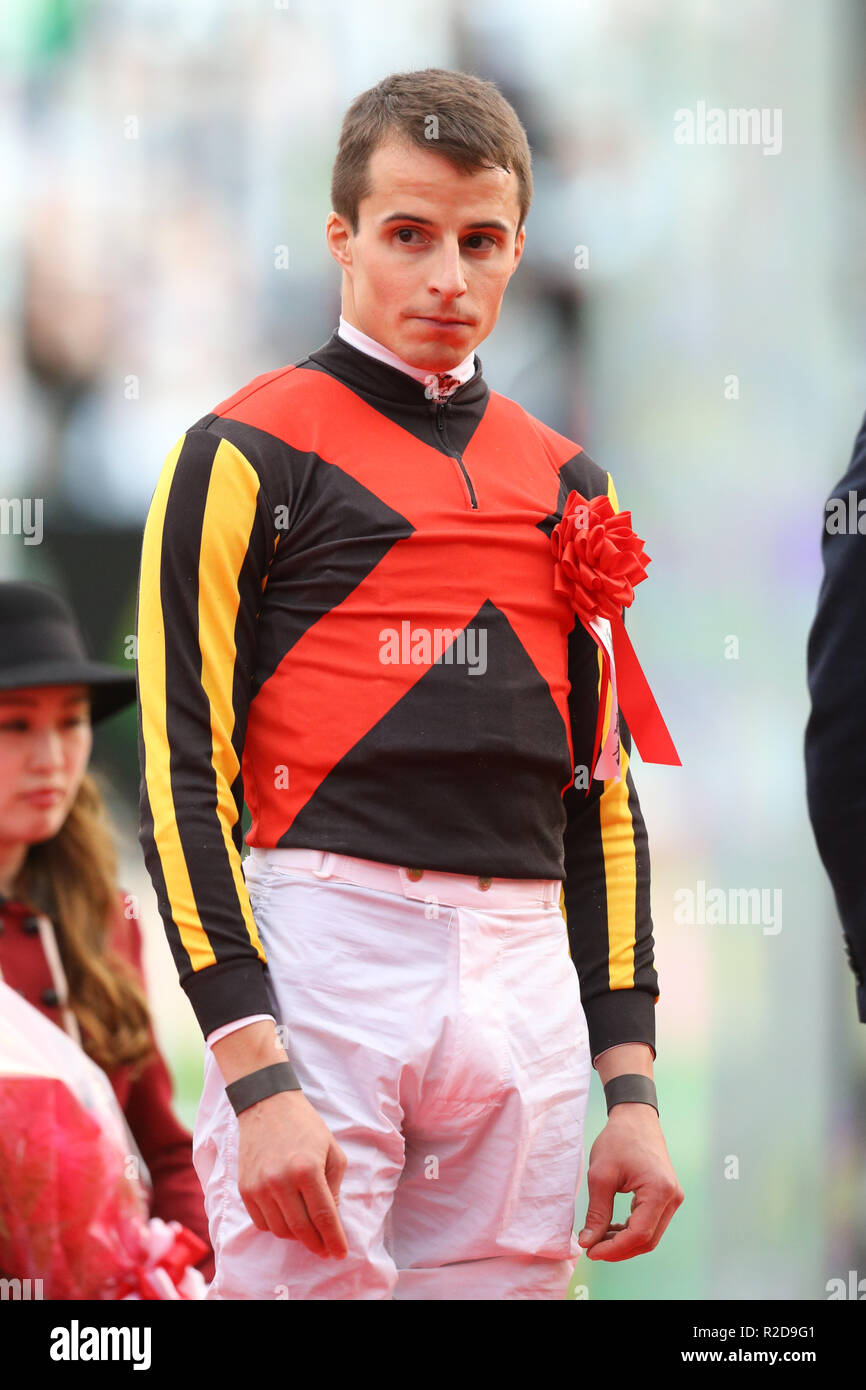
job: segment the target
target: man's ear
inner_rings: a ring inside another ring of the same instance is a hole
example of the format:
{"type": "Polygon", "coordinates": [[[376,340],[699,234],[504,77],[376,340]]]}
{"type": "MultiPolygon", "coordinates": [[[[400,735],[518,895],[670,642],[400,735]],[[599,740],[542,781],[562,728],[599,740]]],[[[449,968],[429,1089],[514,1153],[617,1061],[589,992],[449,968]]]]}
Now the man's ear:
{"type": "Polygon", "coordinates": [[[325,235],[330,252],[339,265],[344,269],[351,267],[352,262],[350,241],[351,233],[350,224],[332,209],[326,221],[325,235]]]}
{"type": "Polygon", "coordinates": [[[524,225],[517,234],[515,238],[515,260],[510,274],[514,273],[518,266],[523,252],[525,242],[526,230],[524,225]]]}

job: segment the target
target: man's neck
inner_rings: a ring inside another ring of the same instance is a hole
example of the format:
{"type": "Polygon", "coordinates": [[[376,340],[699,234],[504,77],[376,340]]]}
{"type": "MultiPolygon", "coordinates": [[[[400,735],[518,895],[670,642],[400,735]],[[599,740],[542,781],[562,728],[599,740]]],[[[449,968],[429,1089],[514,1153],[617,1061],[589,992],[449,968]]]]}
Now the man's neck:
{"type": "MultiPolygon", "coordinates": [[[[438,374],[411,364],[346,320],[341,313],[339,320],[338,331],[340,337],[360,350],[404,372],[423,384],[428,384],[431,378],[438,374]]],[[[472,377],[475,371],[474,349],[459,365],[448,369],[448,375],[462,385],[472,377]]]]}

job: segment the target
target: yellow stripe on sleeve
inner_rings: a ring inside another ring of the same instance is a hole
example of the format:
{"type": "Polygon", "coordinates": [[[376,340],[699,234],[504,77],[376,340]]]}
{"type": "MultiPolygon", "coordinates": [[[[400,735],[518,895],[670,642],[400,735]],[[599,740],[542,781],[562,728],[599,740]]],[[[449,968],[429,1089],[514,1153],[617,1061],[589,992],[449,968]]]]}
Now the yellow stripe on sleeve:
{"type": "MultiPolygon", "coordinates": [[[[234,635],[239,600],[238,580],[245,559],[255,516],[258,477],[249,462],[227,441],[221,440],[213,459],[201,536],[198,581],[198,633],[203,689],[209,703],[213,768],[217,790],[217,810],[225,847],[248,937],[263,962],[267,960],[254,923],[238,853],[230,835],[239,815],[231,789],[240,768],[231,740],[235,721],[232,699],[236,658],[234,635]]],[[[216,958],[199,913],[184,854],[171,781],[171,752],[167,733],[165,625],[174,618],[162,610],[161,582],[166,511],[180,455],[187,437],[183,435],[167,456],[149,509],[142,542],[137,641],[145,783],[153,821],[153,833],[173,921],[194,972],[215,964],[216,958]]]]}
{"type": "MultiPolygon", "coordinates": [[[[620,740],[621,780],[607,779],[599,802],[600,822],[605,870],[609,948],[609,981],[611,989],[634,987],[634,956],[636,941],[636,857],[633,820],[629,805],[629,793],[626,779],[629,763],[628,754],[620,740]]],[[[609,687],[607,694],[602,740],[602,746],[610,727],[612,692],[609,687]]],[[[608,473],[608,496],[615,511],[619,511],[618,499],[612,478],[608,473]]],[[[600,692],[604,661],[599,650],[598,659],[600,692]]]]}
{"type": "Polygon", "coordinates": [[[198,585],[199,599],[199,631],[202,660],[202,683],[211,710],[212,759],[218,792],[217,808],[226,849],[249,937],[264,962],[266,958],[253,917],[241,865],[231,834],[237,819],[237,807],[231,789],[241,768],[232,741],[235,718],[232,696],[237,653],[233,642],[240,599],[238,583],[255,517],[259,476],[237,448],[223,438],[215,455],[202,530],[198,585]]]}

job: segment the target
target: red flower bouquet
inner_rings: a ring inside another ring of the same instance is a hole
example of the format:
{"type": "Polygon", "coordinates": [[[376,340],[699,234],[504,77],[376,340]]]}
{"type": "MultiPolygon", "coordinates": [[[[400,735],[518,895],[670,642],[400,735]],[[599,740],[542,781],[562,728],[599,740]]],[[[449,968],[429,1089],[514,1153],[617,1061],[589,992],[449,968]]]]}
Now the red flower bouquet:
{"type": "Polygon", "coordinates": [[[651,559],[643,550],[643,541],[632,531],[630,511],[616,512],[606,494],[588,500],[575,490],[568,493],[561,518],[549,536],[554,557],[554,589],[566,598],[603,655],[603,677],[592,760],[593,778],[620,780],[619,733],[619,711],[620,707],[644,761],[682,765],[634,652],[624,626],[622,610],[633,602],[635,586],[647,577],[646,566],[651,559]],[[611,690],[611,714],[608,735],[599,757],[608,684],[611,690]]]}
{"type": "Polygon", "coordinates": [[[0,982],[0,1277],[29,1281],[29,1297],[60,1300],[175,1299],[202,1298],[206,1289],[201,1273],[192,1266],[206,1253],[203,1242],[179,1223],[148,1219],[148,1190],[139,1174],[141,1160],[107,1076],[73,1040],[6,984],[0,982]]]}

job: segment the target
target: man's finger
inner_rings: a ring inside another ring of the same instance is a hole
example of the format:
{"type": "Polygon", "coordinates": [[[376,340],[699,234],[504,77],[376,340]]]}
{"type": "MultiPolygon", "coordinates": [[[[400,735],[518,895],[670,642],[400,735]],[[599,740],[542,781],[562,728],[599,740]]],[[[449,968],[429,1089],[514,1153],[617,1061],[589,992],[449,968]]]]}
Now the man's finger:
{"type": "Polygon", "coordinates": [[[300,1174],[297,1181],[300,1194],[303,1198],[310,1220],[327,1250],[339,1259],[347,1253],[347,1242],[331,1189],[326,1181],[323,1173],[310,1171],[300,1174]]]}
{"type": "Polygon", "coordinates": [[[260,1230],[268,1230],[269,1227],[261,1211],[257,1202],[251,1198],[241,1193],[241,1197],[244,1205],[255,1227],[260,1230]]]}
{"type": "Polygon", "coordinates": [[[655,1248],[683,1199],[682,1193],[678,1193],[673,1196],[664,1211],[656,1229],[653,1239],[653,1244],[652,1248],[655,1248]]]}
{"type": "Polygon", "coordinates": [[[314,1226],[310,1221],[302,1200],[292,1194],[278,1202],[261,1191],[257,1201],[247,1196],[241,1197],[255,1227],[283,1239],[297,1239],[313,1253],[320,1255],[325,1254],[325,1249],[314,1226]]]}
{"type": "Polygon", "coordinates": [[[277,1202],[266,1193],[262,1192],[258,1198],[257,1205],[263,1219],[266,1223],[267,1230],[274,1235],[281,1238],[294,1238],[293,1234],[286,1221],[283,1213],[277,1202]]]}
{"type": "Polygon", "coordinates": [[[607,1230],[612,1216],[614,1200],[618,1189],[618,1174],[616,1169],[595,1167],[590,1163],[587,1175],[589,1199],[586,1219],[578,1238],[579,1242],[585,1249],[589,1249],[607,1230]]]}
{"type": "Polygon", "coordinates": [[[626,1223],[611,1223],[601,1238],[602,1239],[609,1239],[613,1237],[613,1235],[619,1231],[626,1229],[626,1223]]]}
{"type": "Polygon", "coordinates": [[[337,1205],[340,1199],[340,1188],[347,1164],[345,1153],[333,1142],[329,1148],[325,1165],[325,1177],[332,1194],[337,1205]]]}
{"type": "Polygon", "coordinates": [[[601,1242],[594,1258],[614,1261],[631,1257],[639,1253],[644,1253],[653,1248],[656,1231],[670,1201],[656,1188],[649,1188],[636,1194],[637,1201],[633,1203],[632,1211],[623,1229],[601,1242]]]}

